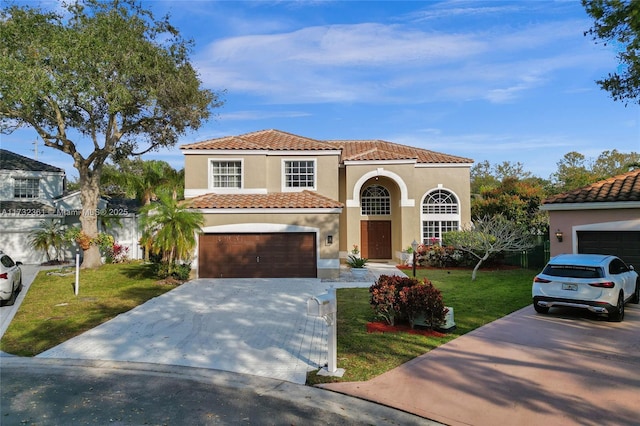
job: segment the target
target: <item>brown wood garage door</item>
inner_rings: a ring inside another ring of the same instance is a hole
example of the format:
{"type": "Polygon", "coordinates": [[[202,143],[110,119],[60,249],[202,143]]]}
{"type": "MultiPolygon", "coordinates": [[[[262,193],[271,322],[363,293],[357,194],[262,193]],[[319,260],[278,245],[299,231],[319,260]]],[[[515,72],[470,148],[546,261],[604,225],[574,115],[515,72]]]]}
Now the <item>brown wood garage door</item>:
{"type": "Polygon", "coordinates": [[[640,231],[577,231],[578,245],[578,253],[606,254],[610,254],[618,256],[628,264],[633,265],[636,270],[640,270],[640,231]]]}
{"type": "Polygon", "coordinates": [[[204,278],[278,278],[317,277],[317,271],[315,233],[259,233],[243,234],[218,233],[201,235],[199,239],[199,277],[204,278]]]}

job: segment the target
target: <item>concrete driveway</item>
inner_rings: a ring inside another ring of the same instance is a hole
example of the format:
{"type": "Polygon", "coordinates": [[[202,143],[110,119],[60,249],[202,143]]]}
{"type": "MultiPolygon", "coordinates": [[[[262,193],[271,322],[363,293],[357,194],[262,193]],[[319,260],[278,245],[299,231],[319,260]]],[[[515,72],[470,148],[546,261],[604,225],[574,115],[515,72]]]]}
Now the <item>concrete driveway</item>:
{"type": "Polygon", "coordinates": [[[640,418],[640,306],[629,304],[624,322],[615,323],[566,309],[552,309],[548,315],[536,314],[533,307],[529,306],[456,339],[369,381],[327,384],[321,387],[397,408],[448,425],[613,425],[639,425],[640,418]]]}
{"type": "Polygon", "coordinates": [[[40,354],[38,358],[54,358],[141,362],[216,369],[277,379],[304,384],[307,372],[324,366],[327,362],[327,326],[323,319],[306,316],[307,298],[326,292],[331,284],[336,288],[347,287],[369,287],[380,274],[401,274],[394,265],[371,265],[369,276],[360,281],[350,280],[350,276],[341,275],[342,281],[326,282],[316,279],[199,279],[187,283],[68,341],[40,354]]]}

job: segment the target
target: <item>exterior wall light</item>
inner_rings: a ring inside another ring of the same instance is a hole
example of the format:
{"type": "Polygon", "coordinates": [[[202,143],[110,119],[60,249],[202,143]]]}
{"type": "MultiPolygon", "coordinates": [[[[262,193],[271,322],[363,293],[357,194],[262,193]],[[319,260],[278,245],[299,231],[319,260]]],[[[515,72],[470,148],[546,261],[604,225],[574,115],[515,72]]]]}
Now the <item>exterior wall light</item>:
{"type": "Polygon", "coordinates": [[[558,229],[555,233],[556,239],[557,237],[558,242],[562,242],[563,240],[563,232],[558,229]]]}

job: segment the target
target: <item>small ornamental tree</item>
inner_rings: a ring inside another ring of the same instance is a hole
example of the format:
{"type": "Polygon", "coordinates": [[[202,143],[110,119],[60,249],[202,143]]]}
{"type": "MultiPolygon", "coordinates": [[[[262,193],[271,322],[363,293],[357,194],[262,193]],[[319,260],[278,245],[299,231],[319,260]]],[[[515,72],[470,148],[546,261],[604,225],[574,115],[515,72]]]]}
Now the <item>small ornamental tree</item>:
{"type": "Polygon", "coordinates": [[[478,261],[473,270],[472,275],[472,281],[476,279],[477,272],[482,263],[488,259],[492,254],[503,252],[514,252],[527,250],[534,246],[533,238],[523,227],[507,219],[501,215],[496,215],[492,217],[486,216],[482,218],[476,219],[472,226],[460,231],[446,232],[443,237],[445,244],[454,246],[455,248],[468,253],[475,257],[478,261]]]}

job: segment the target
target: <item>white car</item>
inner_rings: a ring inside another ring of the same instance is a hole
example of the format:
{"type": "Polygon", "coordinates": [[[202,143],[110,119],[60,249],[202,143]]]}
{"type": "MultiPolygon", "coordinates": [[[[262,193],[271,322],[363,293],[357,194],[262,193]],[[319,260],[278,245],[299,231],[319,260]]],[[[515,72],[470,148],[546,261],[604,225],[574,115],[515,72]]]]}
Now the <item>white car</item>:
{"type": "Polygon", "coordinates": [[[620,258],[610,255],[586,254],[564,254],[555,257],[549,261],[541,273],[534,278],[532,287],[533,305],[537,313],[547,313],[551,307],[568,307],[585,309],[598,314],[607,314],[610,321],[622,321],[624,317],[624,307],[626,302],[640,303],[640,279],[632,266],[627,266],[620,258]]]}
{"type": "Polygon", "coordinates": [[[6,254],[0,251],[0,305],[14,305],[17,294],[22,290],[22,272],[20,266],[22,262],[15,262],[6,254]]]}

